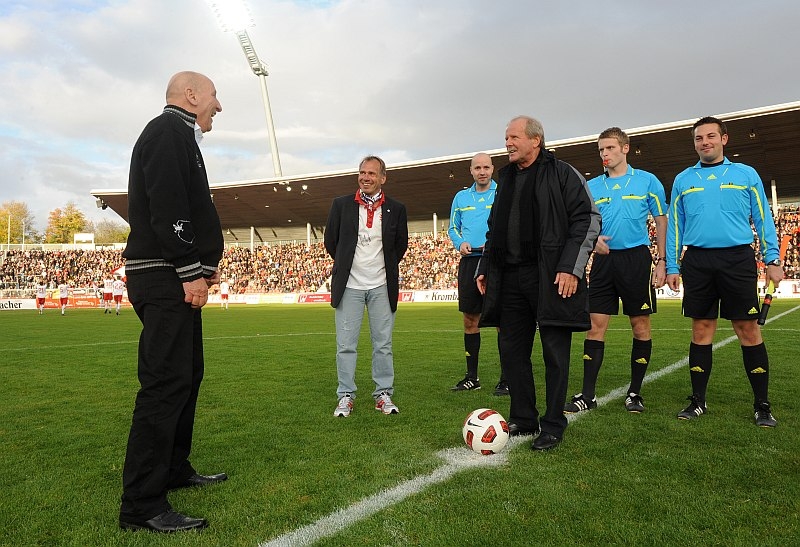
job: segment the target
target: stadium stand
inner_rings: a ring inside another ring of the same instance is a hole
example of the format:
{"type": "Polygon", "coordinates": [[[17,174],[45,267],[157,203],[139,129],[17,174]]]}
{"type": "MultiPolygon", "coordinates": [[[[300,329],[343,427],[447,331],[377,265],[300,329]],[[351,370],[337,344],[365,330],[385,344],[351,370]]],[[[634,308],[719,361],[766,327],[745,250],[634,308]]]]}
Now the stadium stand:
{"type": "MultiPolygon", "coordinates": [[[[233,246],[227,248],[220,263],[221,276],[229,281],[233,294],[260,293],[290,293],[326,291],[332,263],[321,242],[312,243],[308,248],[305,242],[292,242],[248,248],[233,246]]],[[[0,269],[0,291],[24,292],[31,297],[39,278],[45,278],[52,289],[64,280],[71,288],[97,288],[104,276],[124,265],[121,250],[46,250],[30,248],[25,250],[9,250],[4,252],[0,269]]],[[[457,278],[458,255],[444,231],[434,238],[432,234],[411,234],[408,253],[401,264],[400,285],[402,290],[443,290],[456,288],[457,278]]],[[[779,236],[787,235],[791,237],[785,261],[786,278],[800,278],[800,204],[780,207],[776,222],[779,236]]],[[[655,237],[655,226],[651,219],[650,227],[651,239],[655,237]]],[[[655,253],[655,244],[650,248],[655,253]]]]}

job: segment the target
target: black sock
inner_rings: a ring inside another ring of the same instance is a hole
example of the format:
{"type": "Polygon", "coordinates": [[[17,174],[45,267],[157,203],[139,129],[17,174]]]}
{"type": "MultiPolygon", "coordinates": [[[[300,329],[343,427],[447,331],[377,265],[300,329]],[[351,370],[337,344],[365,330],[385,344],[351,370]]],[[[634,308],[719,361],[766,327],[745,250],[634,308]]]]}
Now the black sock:
{"type": "Polygon", "coordinates": [[[744,367],[753,391],[755,402],[768,401],[768,387],[769,375],[768,354],[764,342],[755,346],[741,346],[743,357],[744,367]]]}
{"type": "Polygon", "coordinates": [[[584,342],[584,353],[583,357],[584,371],[582,393],[585,400],[590,401],[595,397],[596,383],[599,372],[603,361],[604,351],[604,341],[586,339],[584,342]]]}
{"type": "Polygon", "coordinates": [[[629,393],[633,393],[640,394],[643,381],[646,371],[650,361],[652,349],[652,340],[640,340],[634,338],[632,342],[631,355],[631,383],[629,389],[629,393]]]}
{"type": "Polygon", "coordinates": [[[478,379],[478,360],[481,341],[480,332],[472,334],[464,334],[464,344],[466,356],[467,375],[473,379],[478,379]]]}
{"type": "Polygon", "coordinates": [[[689,355],[689,368],[693,394],[697,396],[701,402],[705,402],[708,382],[712,367],[712,344],[700,345],[690,342],[689,355]]]}

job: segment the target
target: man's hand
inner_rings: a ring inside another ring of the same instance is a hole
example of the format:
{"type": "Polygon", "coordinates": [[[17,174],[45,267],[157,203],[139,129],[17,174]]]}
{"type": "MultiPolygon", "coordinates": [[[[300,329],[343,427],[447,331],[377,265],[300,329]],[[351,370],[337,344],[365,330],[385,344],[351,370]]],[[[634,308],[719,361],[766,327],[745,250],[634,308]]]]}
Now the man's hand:
{"type": "Polygon", "coordinates": [[[185,295],[184,300],[186,303],[190,304],[192,308],[199,309],[203,307],[208,302],[208,286],[204,278],[199,278],[190,282],[184,282],[183,287],[185,295]]]}
{"type": "Polygon", "coordinates": [[[206,282],[206,283],[209,288],[216,284],[218,284],[220,280],[220,273],[218,269],[210,278],[205,278],[206,282]]]}
{"type": "Polygon", "coordinates": [[[668,287],[674,291],[679,291],[680,287],[680,274],[668,274],[666,277],[666,283],[668,287]]]}
{"type": "Polygon", "coordinates": [[[666,282],[666,265],[664,260],[660,260],[655,266],[652,282],[653,286],[657,289],[662,287],[666,282]]]}
{"type": "Polygon", "coordinates": [[[486,280],[484,275],[479,275],[476,279],[476,284],[479,291],[481,295],[485,295],[486,291],[486,280]]]}
{"type": "Polygon", "coordinates": [[[578,284],[578,277],[573,274],[565,272],[557,272],[555,279],[554,284],[558,286],[558,294],[564,298],[570,297],[576,292],[578,284]]]}
{"type": "Polygon", "coordinates": [[[767,265],[766,270],[766,279],[767,285],[771,280],[776,288],[784,277],[784,271],[782,266],[772,265],[767,265]]]}
{"type": "Polygon", "coordinates": [[[597,239],[594,251],[598,254],[603,255],[607,255],[610,253],[610,249],[606,242],[612,238],[606,235],[600,235],[597,239]]]}
{"type": "Polygon", "coordinates": [[[472,248],[469,242],[463,241],[459,248],[459,251],[462,256],[466,256],[470,254],[472,252],[472,248]]]}

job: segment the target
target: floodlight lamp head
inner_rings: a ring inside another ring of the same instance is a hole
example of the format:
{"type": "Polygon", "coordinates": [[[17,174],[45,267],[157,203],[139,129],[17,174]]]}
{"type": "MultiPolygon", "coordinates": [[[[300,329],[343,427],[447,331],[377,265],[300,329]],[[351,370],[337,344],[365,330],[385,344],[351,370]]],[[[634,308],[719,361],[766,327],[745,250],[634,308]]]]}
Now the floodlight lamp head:
{"type": "Polygon", "coordinates": [[[237,32],[256,25],[244,0],[207,0],[207,2],[217,18],[221,27],[224,32],[237,32]]]}

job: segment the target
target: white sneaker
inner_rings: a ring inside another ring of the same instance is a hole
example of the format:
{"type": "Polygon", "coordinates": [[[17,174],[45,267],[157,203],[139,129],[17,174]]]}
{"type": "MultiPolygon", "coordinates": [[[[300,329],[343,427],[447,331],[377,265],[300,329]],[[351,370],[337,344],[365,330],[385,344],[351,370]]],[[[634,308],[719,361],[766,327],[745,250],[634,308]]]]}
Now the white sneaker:
{"type": "Polygon", "coordinates": [[[375,409],[381,411],[385,414],[395,414],[399,413],[398,407],[393,403],[391,397],[386,391],[382,391],[376,399],[375,409]]]}
{"type": "Polygon", "coordinates": [[[341,397],[333,413],[334,417],[348,417],[352,411],[353,405],[353,399],[349,393],[341,397]]]}

